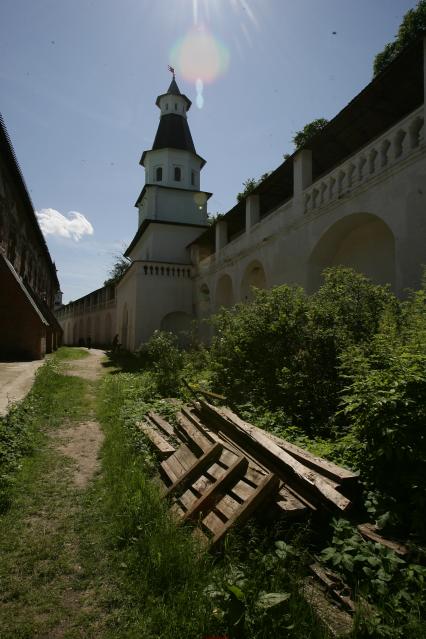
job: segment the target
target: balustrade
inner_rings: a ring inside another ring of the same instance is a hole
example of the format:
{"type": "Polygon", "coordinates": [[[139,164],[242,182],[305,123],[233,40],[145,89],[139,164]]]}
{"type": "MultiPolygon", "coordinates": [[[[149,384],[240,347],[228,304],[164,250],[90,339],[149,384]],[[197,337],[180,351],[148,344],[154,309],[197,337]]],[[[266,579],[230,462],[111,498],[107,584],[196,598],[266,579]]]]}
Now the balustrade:
{"type": "Polygon", "coordinates": [[[422,106],[374,141],[327,175],[318,180],[304,191],[304,212],[307,213],[327,205],[354,189],[368,180],[378,175],[389,167],[405,159],[424,143],[424,111],[422,106]]]}

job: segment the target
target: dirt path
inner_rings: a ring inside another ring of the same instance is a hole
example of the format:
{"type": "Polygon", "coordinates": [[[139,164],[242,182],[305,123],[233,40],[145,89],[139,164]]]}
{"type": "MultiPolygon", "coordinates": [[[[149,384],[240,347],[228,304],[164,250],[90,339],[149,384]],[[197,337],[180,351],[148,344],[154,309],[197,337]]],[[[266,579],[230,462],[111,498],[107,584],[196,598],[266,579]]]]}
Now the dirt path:
{"type": "Polygon", "coordinates": [[[105,356],[105,351],[98,349],[85,349],[89,356],[82,359],[74,360],[67,362],[66,369],[66,374],[81,377],[89,381],[95,381],[101,377],[103,372],[102,365],[101,363],[105,356]]]}
{"type": "Polygon", "coordinates": [[[3,516],[0,525],[0,639],[64,639],[104,637],[109,612],[97,591],[106,589],[99,581],[106,578],[101,566],[109,560],[96,551],[96,536],[97,526],[89,524],[94,516],[90,501],[93,497],[93,481],[100,469],[99,455],[103,439],[103,434],[94,414],[97,384],[104,371],[102,367],[103,351],[92,349],[87,358],[60,363],[65,374],[84,378],[83,420],[75,422],[70,420],[61,427],[47,430],[48,439],[37,455],[30,473],[21,479],[22,484],[10,511],[3,516]]]}
{"type": "Polygon", "coordinates": [[[23,399],[32,387],[37,369],[43,364],[43,360],[36,360],[28,362],[0,362],[0,416],[4,415],[8,412],[8,408],[11,402],[19,401],[23,399]]]}

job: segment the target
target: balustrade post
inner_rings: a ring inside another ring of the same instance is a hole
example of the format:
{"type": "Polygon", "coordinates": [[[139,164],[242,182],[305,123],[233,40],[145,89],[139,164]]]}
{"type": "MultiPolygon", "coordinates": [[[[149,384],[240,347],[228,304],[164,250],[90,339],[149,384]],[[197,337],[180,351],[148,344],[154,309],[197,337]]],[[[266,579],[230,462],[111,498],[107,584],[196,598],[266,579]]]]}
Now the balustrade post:
{"type": "Polygon", "coordinates": [[[227,222],[223,220],[219,220],[216,224],[215,229],[215,252],[217,253],[227,244],[228,240],[228,235],[227,222]]]}
{"type": "Polygon", "coordinates": [[[252,227],[259,221],[260,217],[260,199],[258,194],[252,194],[247,197],[245,201],[245,229],[248,234],[252,227]]]}
{"type": "Polygon", "coordinates": [[[312,151],[305,149],[296,152],[293,159],[293,187],[294,197],[301,200],[301,196],[304,190],[312,184],[312,151]]]}

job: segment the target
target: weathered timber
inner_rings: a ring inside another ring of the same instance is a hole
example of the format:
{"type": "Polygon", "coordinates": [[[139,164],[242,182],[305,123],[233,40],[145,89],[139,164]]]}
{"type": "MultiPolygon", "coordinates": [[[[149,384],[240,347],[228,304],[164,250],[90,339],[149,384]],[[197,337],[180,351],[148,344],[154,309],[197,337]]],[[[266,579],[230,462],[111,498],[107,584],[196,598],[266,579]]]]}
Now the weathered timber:
{"type": "Polygon", "coordinates": [[[182,406],[181,412],[186,418],[190,420],[195,427],[200,431],[202,435],[213,441],[214,435],[210,429],[204,424],[192,410],[188,407],[182,406]]]}
{"type": "Polygon", "coordinates": [[[296,478],[300,483],[305,485],[325,503],[344,512],[350,508],[351,501],[339,493],[335,488],[316,472],[309,469],[291,455],[282,449],[261,430],[249,424],[236,424],[230,421],[223,411],[202,400],[200,402],[203,414],[210,417],[212,424],[219,424],[219,428],[245,449],[251,451],[260,462],[265,464],[270,470],[280,475],[284,473],[284,480],[290,475],[296,478]]]}
{"type": "Polygon", "coordinates": [[[251,428],[264,434],[281,448],[290,454],[296,459],[306,466],[316,471],[320,474],[334,482],[336,486],[350,482],[356,482],[359,474],[341,467],[329,461],[315,455],[269,432],[247,423],[227,407],[220,407],[223,414],[232,422],[243,427],[250,426],[251,428]]]}
{"type": "Polygon", "coordinates": [[[244,474],[248,464],[247,459],[241,456],[211,485],[191,507],[184,516],[184,520],[193,520],[213,509],[215,505],[226,493],[229,486],[238,477],[244,474]]]}
{"type": "Polygon", "coordinates": [[[210,448],[212,444],[212,441],[199,431],[199,430],[183,413],[177,413],[176,419],[180,431],[183,431],[186,437],[202,452],[204,452],[210,448]]]}
{"type": "Polygon", "coordinates": [[[324,585],[351,613],[355,613],[355,604],[349,595],[343,593],[348,590],[348,587],[343,584],[340,579],[336,577],[317,563],[310,565],[310,569],[324,585]]]}
{"type": "Polygon", "coordinates": [[[167,441],[151,426],[145,422],[140,422],[136,424],[140,430],[146,435],[151,442],[155,448],[158,454],[161,458],[166,459],[175,452],[175,448],[167,441]]]}
{"type": "Polygon", "coordinates": [[[308,507],[299,499],[294,496],[288,489],[285,485],[282,485],[279,491],[277,501],[277,506],[289,517],[295,517],[300,516],[304,514],[308,511],[308,507]]]}
{"type": "Polygon", "coordinates": [[[173,456],[181,465],[186,472],[195,462],[198,458],[190,449],[186,444],[182,444],[176,451],[173,456]]]}
{"type": "Polygon", "coordinates": [[[169,424],[166,420],[156,413],[152,411],[148,413],[148,416],[153,423],[158,427],[166,434],[170,436],[176,435],[175,434],[173,426],[169,424]]]}
{"type": "Polygon", "coordinates": [[[228,521],[220,527],[215,534],[211,542],[211,549],[214,550],[218,548],[228,531],[236,524],[240,525],[244,523],[262,502],[276,492],[279,486],[279,478],[272,473],[264,477],[264,478],[253,492],[251,496],[242,503],[240,507],[228,521]]]}
{"type": "Polygon", "coordinates": [[[205,469],[217,459],[219,458],[222,451],[222,446],[220,443],[216,443],[198,459],[194,463],[190,468],[177,479],[175,481],[168,489],[165,496],[169,496],[178,489],[182,489],[186,487],[196,478],[200,476],[205,469]]]}
{"type": "Polygon", "coordinates": [[[376,542],[381,544],[387,547],[392,550],[397,554],[403,557],[409,555],[409,549],[404,545],[398,542],[393,541],[386,538],[380,535],[377,531],[377,528],[373,524],[365,523],[357,526],[358,530],[365,539],[376,542]]]}
{"type": "Polygon", "coordinates": [[[300,591],[302,595],[309,603],[320,621],[327,629],[333,639],[337,639],[341,637],[347,638],[353,627],[353,618],[351,614],[341,608],[329,599],[320,584],[316,582],[314,576],[308,576],[302,582],[300,591]]]}

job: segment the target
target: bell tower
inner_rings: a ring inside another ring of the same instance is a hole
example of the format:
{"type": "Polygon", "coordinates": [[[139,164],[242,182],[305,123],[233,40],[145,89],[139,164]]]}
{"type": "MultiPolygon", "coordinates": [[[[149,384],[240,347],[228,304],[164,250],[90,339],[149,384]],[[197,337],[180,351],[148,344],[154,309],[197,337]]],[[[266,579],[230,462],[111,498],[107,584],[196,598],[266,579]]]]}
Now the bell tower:
{"type": "Polygon", "coordinates": [[[207,199],[211,195],[200,190],[200,173],[206,161],[196,153],[187,118],[187,114],[191,106],[191,102],[188,97],[180,92],[174,73],[168,90],[157,97],[156,105],[160,110],[160,120],[152,148],[143,152],[140,163],[145,169],[145,185],[136,203],[139,211],[139,227],[146,220],[159,220],[187,224],[205,225],[207,221],[207,199]]]}

